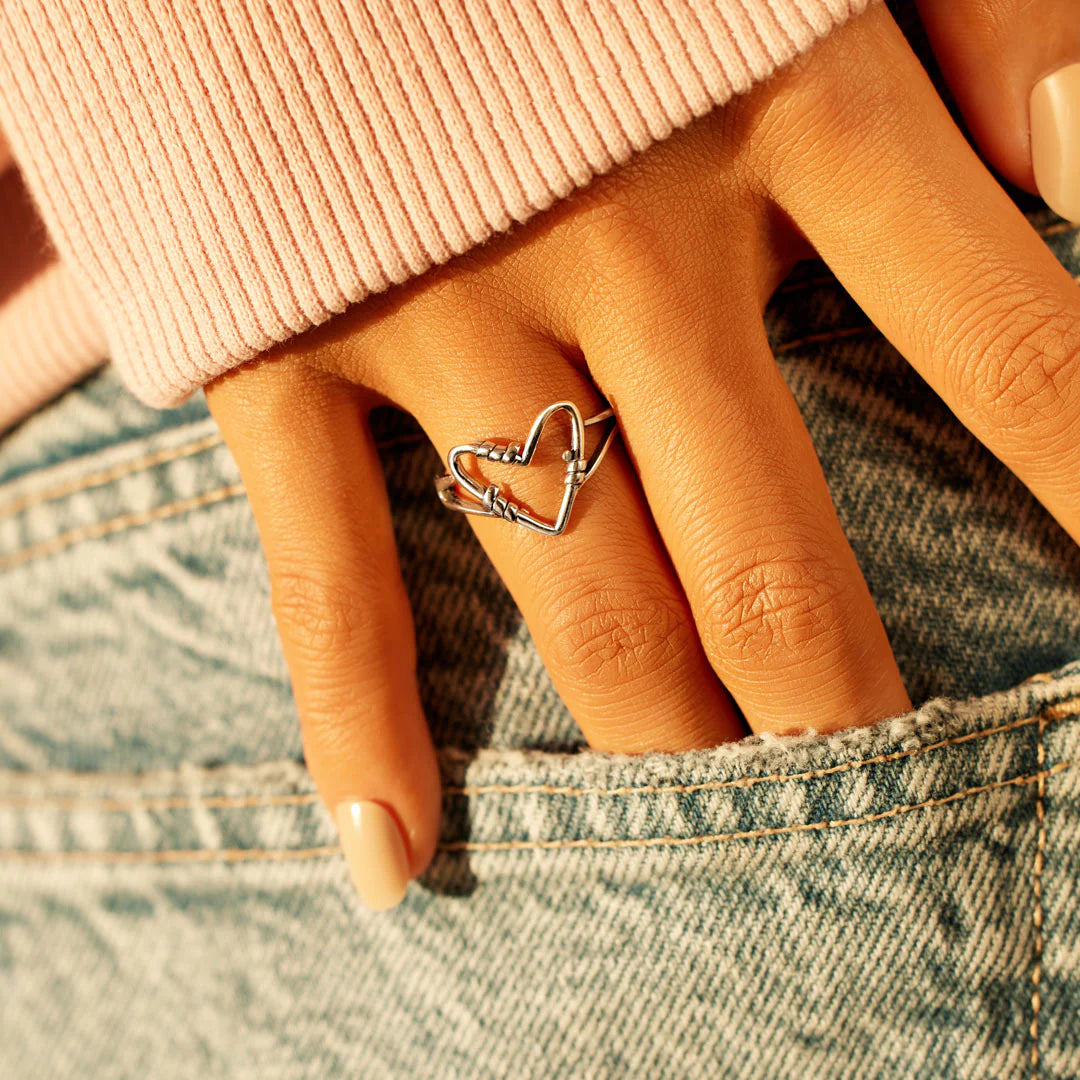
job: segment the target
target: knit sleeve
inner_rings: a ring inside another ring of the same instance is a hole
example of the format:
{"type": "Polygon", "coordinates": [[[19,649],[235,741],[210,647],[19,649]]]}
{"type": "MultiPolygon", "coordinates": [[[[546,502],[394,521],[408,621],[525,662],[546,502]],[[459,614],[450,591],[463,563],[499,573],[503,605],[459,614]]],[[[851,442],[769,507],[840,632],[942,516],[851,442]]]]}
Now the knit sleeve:
{"type": "Polygon", "coordinates": [[[63,265],[100,326],[108,353],[132,392],[154,407],[177,405],[208,380],[275,344],[522,221],[771,74],[872,0],[6,0],[0,6],[0,124],[63,265]]]}

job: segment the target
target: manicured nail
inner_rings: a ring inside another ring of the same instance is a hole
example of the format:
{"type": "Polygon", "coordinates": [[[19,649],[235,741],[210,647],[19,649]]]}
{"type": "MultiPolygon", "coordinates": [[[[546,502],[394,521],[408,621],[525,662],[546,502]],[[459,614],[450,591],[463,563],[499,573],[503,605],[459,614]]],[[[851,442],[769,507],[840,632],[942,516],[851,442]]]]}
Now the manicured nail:
{"type": "Polygon", "coordinates": [[[1080,62],[1063,67],[1040,80],[1033,88],[1030,101],[1031,139],[1034,173],[1039,193],[1051,209],[1068,220],[1080,223],[1080,62]]]}
{"type": "Polygon", "coordinates": [[[381,910],[393,907],[404,897],[409,881],[408,862],[404,843],[394,817],[383,805],[371,801],[347,801],[337,805],[336,823],[352,881],[362,901],[372,910],[381,910]]]}

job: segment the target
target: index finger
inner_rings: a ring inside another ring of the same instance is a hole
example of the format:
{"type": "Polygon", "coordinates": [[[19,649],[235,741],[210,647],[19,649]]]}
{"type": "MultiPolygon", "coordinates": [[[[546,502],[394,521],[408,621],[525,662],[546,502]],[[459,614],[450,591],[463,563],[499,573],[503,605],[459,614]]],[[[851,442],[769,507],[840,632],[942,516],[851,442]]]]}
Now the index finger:
{"type": "Polygon", "coordinates": [[[273,610],[300,718],[305,762],[338,831],[354,885],[365,905],[376,910],[394,906],[404,897],[409,881],[423,871],[435,852],[441,815],[441,786],[436,756],[418,688],[412,616],[401,573],[381,461],[367,419],[373,399],[366,391],[291,360],[288,346],[260,361],[239,367],[206,385],[206,399],[241,472],[267,562],[273,610]]]}
{"type": "Polygon", "coordinates": [[[771,195],[791,216],[870,318],[943,398],[962,422],[1028,486],[1075,540],[1080,541],[1080,289],[969,146],[884,4],[837,31],[802,71],[788,77],[768,107],[782,110],[761,128],[767,137],[790,149],[773,154],[767,180],[771,195]],[[863,73],[858,94],[847,93],[853,70],[863,73]]]}

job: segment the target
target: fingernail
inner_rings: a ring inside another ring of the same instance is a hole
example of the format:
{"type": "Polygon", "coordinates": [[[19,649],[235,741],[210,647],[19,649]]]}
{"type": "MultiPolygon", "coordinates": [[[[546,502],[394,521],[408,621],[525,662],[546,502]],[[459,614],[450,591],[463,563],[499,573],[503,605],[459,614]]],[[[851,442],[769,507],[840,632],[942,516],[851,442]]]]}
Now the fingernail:
{"type": "Polygon", "coordinates": [[[1039,193],[1051,209],[1069,221],[1080,222],[1080,61],[1066,66],[1041,79],[1033,88],[1030,101],[1031,139],[1034,173],[1039,193]]]}
{"type": "Polygon", "coordinates": [[[404,842],[394,817],[383,805],[370,801],[346,801],[338,805],[335,816],[343,850],[354,886],[364,904],[372,910],[381,910],[393,907],[404,897],[409,881],[408,863],[404,842]]]}

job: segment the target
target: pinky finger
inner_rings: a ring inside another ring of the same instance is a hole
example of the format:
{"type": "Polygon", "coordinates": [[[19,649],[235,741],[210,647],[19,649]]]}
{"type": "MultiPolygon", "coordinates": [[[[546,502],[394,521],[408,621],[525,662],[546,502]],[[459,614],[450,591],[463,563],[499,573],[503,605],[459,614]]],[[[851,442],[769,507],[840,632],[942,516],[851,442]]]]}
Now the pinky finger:
{"type": "Polygon", "coordinates": [[[240,470],[255,517],[270,573],[272,604],[300,715],[305,758],[314,782],[339,831],[352,879],[361,898],[372,910],[392,907],[403,898],[409,881],[427,865],[436,847],[441,805],[440,781],[432,742],[419,696],[413,621],[401,576],[381,463],[366,419],[371,407],[363,391],[330,375],[276,360],[242,367],[206,386],[206,399],[240,470]]]}

